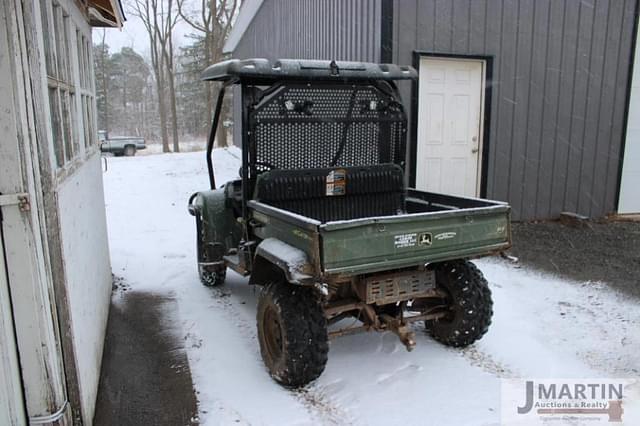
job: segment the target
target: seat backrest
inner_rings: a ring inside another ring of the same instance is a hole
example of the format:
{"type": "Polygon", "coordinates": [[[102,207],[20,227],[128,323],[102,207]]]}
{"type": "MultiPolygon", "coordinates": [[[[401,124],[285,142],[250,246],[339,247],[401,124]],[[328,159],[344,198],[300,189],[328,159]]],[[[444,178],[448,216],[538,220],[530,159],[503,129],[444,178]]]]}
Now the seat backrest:
{"type": "Polygon", "coordinates": [[[324,222],[340,220],[347,220],[366,217],[395,215],[405,211],[405,191],[403,171],[400,166],[393,164],[385,164],[372,166],[292,170],[274,170],[260,174],[256,184],[255,200],[324,222]]]}

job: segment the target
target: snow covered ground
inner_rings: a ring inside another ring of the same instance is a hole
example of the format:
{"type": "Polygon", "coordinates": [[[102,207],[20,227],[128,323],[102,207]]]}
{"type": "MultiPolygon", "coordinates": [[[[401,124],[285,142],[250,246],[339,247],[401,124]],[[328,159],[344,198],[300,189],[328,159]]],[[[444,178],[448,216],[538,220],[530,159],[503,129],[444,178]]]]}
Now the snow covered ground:
{"type": "MultiPolygon", "coordinates": [[[[495,304],[494,323],[485,337],[467,350],[454,350],[435,343],[416,324],[417,348],[408,354],[395,335],[371,333],[342,337],[332,341],[326,371],[316,382],[301,391],[287,391],[271,380],[263,366],[256,337],[255,320],[256,292],[239,276],[230,271],[222,288],[206,288],[199,283],[195,265],[195,225],[186,208],[189,195],[208,186],[204,152],[123,158],[109,158],[108,172],[104,174],[110,248],[114,274],[124,279],[133,290],[174,296],[177,300],[178,312],[167,312],[167,319],[184,338],[199,401],[200,421],[204,424],[302,425],[315,424],[381,424],[487,425],[500,423],[500,378],[531,377],[537,378],[638,377],[640,365],[640,311],[638,302],[611,291],[605,284],[569,282],[515,266],[499,259],[484,259],[476,262],[490,282],[495,304]]],[[[241,152],[234,148],[213,152],[218,184],[237,176],[241,152]]]]}
{"type": "MultiPolygon", "coordinates": [[[[202,151],[206,149],[206,140],[200,139],[195,139],[191,140],[180,140],[180,151],[185,153],[198,151],[202,151]]],[[[135,154],[138,155],[144,156],[151,155],[162,154],[162,146],[161,142],[157,141],[147,141],[147,148],[139,151],[135,154]]],[[[174,148],[170,143],[172,149],[174,148]]]]}

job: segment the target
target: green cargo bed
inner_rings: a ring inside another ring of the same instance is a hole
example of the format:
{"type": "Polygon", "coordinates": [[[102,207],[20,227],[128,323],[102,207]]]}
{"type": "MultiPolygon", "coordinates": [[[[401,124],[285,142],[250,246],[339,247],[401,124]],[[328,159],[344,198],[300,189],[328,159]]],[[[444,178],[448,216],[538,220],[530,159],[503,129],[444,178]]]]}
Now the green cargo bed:
{"type": "Polygon", "coordinates": [[[347,220],[323,222],[255,201],[248,203],[253,211],[252,217],[263,225],[257,233],[262,238],[277,238],[305,252],[311,261],[319,267],[321,275],[353,275],[407,267],[433,262],[453,259],[479,257],[510,248],[510,207],[505,203],[481,199],[460,197],[414,190],[409,190],[406,199],[407,213],[388,216],[370,217],[347,220]]]}

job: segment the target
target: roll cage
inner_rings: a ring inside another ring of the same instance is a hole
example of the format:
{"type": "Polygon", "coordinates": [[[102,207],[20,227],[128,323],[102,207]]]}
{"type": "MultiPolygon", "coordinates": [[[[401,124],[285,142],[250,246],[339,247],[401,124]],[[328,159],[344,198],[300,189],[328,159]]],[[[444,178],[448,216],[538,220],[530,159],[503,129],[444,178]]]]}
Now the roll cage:
{"type": "Polygon", "coordinates": [[[202,74],[202,80],[222,82],[222,86],[219,92],[207,145],[207,164],[211,190],[216,188],[212,155],[214,140],[219,123],[222,104],[226,89],[232,85],[239,85],[242,115],[241,124],[242,169],[242,216],[248,220],[247,204],[260,173],[272,169],[309,169],[333,167],[350,167],[394,163],[405,169],[407,119],[395,82],[399,80],[413,80],[417,78],[417,72],[412,67],[387,64],[306,60],[282,60],[250,59],[224,61],[208,67],[202,74]]]}

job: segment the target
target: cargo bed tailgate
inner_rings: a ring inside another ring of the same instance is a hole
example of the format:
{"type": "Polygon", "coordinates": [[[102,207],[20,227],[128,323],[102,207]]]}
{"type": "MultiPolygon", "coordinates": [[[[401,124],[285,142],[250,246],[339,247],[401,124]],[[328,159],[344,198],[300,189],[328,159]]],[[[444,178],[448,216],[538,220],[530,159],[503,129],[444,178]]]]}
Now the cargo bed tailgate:
{"type": "Polygon", "coordinates": [[[510,207],[500,202],[488,206],[370,218],[325,223],[319,226],[322,245],[322,265],[325,273],[340,273],[351,274],[378,271],[458,258],[479,256],[506,249],[510,246],[510,207]]]}

